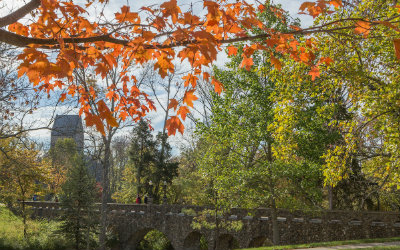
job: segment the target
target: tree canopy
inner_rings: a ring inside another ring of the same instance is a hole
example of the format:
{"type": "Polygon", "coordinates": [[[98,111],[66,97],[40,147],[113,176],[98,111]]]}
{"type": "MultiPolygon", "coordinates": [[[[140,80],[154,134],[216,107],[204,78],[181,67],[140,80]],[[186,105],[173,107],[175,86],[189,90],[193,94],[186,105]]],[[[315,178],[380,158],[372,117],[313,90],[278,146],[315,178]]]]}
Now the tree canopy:
{"type": "MultiPolygon", "coordinates": [[[[118,113],[118,117],[124,120],[129,116],[133,119],[137,120],[155,107],[144,91],[138,88],[135,74],[126,70],[130,65],[155,61],[154,69],[163,77],[174,70],[173,59],[187,62],[191,67],[190,72],[183,77],[185,93],[182,103],[172,98],[169,105],[177,112],[169,117],[167,125],[170,134],[175,134],[177,130],[182,133],[184,129],[182,122],[197,98],[195,92],[197,79],[209,79],[218,93],[224,88],[219,81],[202,71],[215,61],[218,51],[222,50],[224,44],[230,44],[241,41],[253,41],[252,45],[245,45],[241,55],[241,62],[240,66],[249,70],[253,64],[252,54],[258,50],[267,51],[273,65],[278,69],[283,66],[277,55],[282,54],[288,55],[294,60],[308,66],[308,73],[313,80],[320,75],[321,66],[330,64],[335,58],[319,56],[318,52],[320,45],[310,35],[322,33],[331,34],[348,32],[360,39],[367,39],[371,30],[381,27],[393,30],[398,29],[396,23],[399,16],[398,6],[392,5],[394,12],[389,16],[381,16],[370,19],[361,15],[342,16],[332,21],[326,20],[315,26],[303,28],[287,23],[283,10],[267,2],[253,5],[243,1],[230,2],[225,0],[203,1],[201,15],[194,12],[193,3],[189,6],[179,6],[176,0],[167,1],[159,5],[145,6],[133,11],[129,6],[122,6],[110,21],[102,12],[96,13],[96,8],[107,6],[108,0],[92,0],[81,3],[69,1],[32,0],[13,12],[0,18],[0,41],[19,47],[25,47],[20,55],[19,76],[26,74],[31,82],[40,89],[48,93],[60,87],[69,91],[61,96],[61,101],[70,96],[79,95],[80,113],[85,115],[86,125],[91,126],[95,125],[101,132],[105,121],[107,126],[119,126],[112,112],[118,113]],[[123,68],[120,74],[122,84],[108,86],[106,98],[114,101],[115,109],[111,112],[106,100],[96,100],[95,88],[73,82],[73,70],[94,65],[96,76],[104,78],[109,70],[117,66],[123,68]],[[266,10],[271,10],[276,18],[289,29],[282,33],[274,27],[263,23],[258,14],[266,10]],[[95,100],[97,112],[93,112],[88,106],[95,100]],[[123,62],[123,66],[118,66],[117,57],[123,62]],[[302,39],[306,39],[306,43],[298,42],[302,39]],[[22,19],[26,16],[31,16],[28,20],[22,19]]],[[[350,2],[338,0],[318,0],[314,2],[305,2],[300,6],[300,11],[315,18],[323,14],[332,15],[353,6],[350,2]]],[[[400,54],[400,40],[394,39],[396,55],[400,54]]],[[[228,49],[230,54],[237,54],[237,49],[230,45],[228,49]]]]}

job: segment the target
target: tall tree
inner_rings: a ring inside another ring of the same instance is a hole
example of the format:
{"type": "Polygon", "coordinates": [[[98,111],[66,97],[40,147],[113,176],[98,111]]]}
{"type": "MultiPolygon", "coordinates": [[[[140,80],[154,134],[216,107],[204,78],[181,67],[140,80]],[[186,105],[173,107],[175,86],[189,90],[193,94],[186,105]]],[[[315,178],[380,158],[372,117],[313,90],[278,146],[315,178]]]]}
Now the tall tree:
{"type": "Polygon", "coordinates": [[[95,203],[97,196],[96,183],[94,178],[89,173],[88,168],[85,164],[83,157],[77,153],[72,157],[66,180],[62,187],[61,203],[60,204],[63,209],[60,218],[62,220],[62,224],[60,228],[60,232],[64,233],[66,237],[73,241],[75,249],[89,249],[92,239],[92,234],[96,232],[96,227],[98,223],[95,203]]]}

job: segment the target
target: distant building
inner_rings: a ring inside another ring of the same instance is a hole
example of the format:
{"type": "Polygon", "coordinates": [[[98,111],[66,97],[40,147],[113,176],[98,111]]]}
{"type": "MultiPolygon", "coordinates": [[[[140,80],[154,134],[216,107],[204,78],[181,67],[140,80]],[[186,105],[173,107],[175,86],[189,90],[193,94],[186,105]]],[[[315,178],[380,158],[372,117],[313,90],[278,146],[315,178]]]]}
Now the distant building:
{"type": "MultiPolygon", "coordinates": [[[[57,115],[54,122],[51,134],[51,148],[55,146],[58,139],[70,138],[74,140],[77,146],[79,152],[83,153],[84,145],[84,132],[82,120],[79,115],[57,115]]],[[[102,167],[100,161],[93,159],[88,156],[84,156],[85,160],[87,163],[89,171],[98,183],[102,181],[102,167]]]]}
{"type": "Polygon", "coordinates": [[[58,139],[70,138],[74,140],[77,146],[78,151],[83,152],[84,144],[84,132],[81,117],[78,115],[57,115],[54,122],[51,134],[51,148],[54,147],[58,139]]]}

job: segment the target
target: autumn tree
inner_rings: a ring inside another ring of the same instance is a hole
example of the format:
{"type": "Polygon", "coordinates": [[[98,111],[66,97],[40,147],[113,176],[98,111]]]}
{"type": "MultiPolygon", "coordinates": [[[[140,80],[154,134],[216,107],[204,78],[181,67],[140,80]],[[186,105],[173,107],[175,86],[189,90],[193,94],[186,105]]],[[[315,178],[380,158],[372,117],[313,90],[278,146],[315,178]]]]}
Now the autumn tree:
{"type": "Polygon", "coordinates": [[[316,19],[315,25],[332,26],[335,22],[335,31],[328,35],[320,34],[313,41],[321,46],[317,57],[328,58],[329,65],[320,65],[321,72],[316,75],[305,78],[300,76],[310,70],[309,66],[296,64],[294,60],[287,58],[281,72],[275,72],[276,80],[281,84],[278,98],[282,104],[278,107],[281,119],[281,133],[277,133],[275,139],[285,141],[290,148],[278,151],[289,157],[294,150],[303,146],[293,142],[293,138],[298,135],[299,130],[294,130],[293,121],[298,121],[307,107],[316,106],[313,119],[322,121],[326,131],[336,135],[336,139],[323,141],[318,151],[323,165],[326,184],[333,187],[333,193],[339,199],[335,206],[356,209],[373,208],[371,202],[377,192],[392,190],[397,174],[392,171],[396,164],[394,158],[396,145],[395,138],[397,118],[396,103],[398,64],[396,56],[397,40],[393,38],[398,32],[388,27],[390,23],[383,21],[383,26],[373,25],[374,22],[384,16],[391,20],[397,20],[398,8],[393,3],[385,1],[362,1],[355,4],[348,4],[334,13],[328,13],[316,19]],[[341,29],[346,25],[340,22],[343,18],[356,21],[356,31],[341,29]],[[366,23],[360,19],[371,20],[366,23]]]}
{"type": "Polygon", "coordinates": [[[76,144],[73,139],[67,138],[63,139],[58,139],[55,144],[53,148],[50,149],[49,154],[50,159],[52,167],[51,169],[52,177],[50,187],[51,191],[51,195],[57,195],[60,191],[61,185],[64,183],[68,169],[73,165],[72,162],[74,156],[78,153],[76,144]]]}
{"type": "Polygon", "coordinates": [[[21,211],[24,227],[24,237],[27,237],[27,219],[29,218],[24,201],[31,200],[34,194],[40,195],[44,190],[44,185],[49,181],[50,175],[49,171],[50,167],[46,162],[40,160],[40,152],[35,149],[33,144],[30,144],[29,148],[27,148],[16,139],[1,139],[0,143],[3,149],[3,154],[0,154],[0,174],[1,196],[4,201],[9,204],[15,204],[18,200],[21,211]]]}
{"type": "MultiPolygon", "coordinates": [[[[170,134],[185,131],[182,122],[187,116],[188,107],[193,107],[197,79],[202,76],[209,79],[217,92],[222,90],[221,83],[203,72],[204,68],[211,65],[216,59],[218,51],[224,49],[222,45],[242,41],[253,41],[253,45],[246,45],[241,55],[241,67],[250,69],[253,64],[252,54],[258,50],[266,51],[276,69],[282,68],[282,63],[273,52],[289,56],[294,60],[307,66],[307,72],[313,80],[320,75],[321,69],[330,62],[329,58],[319,56],[318,52],[320,44],[314,42],[313,38],[307,37],[305,44],[298,41],[304,37],[315,34],[331,34],[340,31],[360,34],[359,38],[364,41],[370,29],[376,27],[396,32],[397,7],[391,6],[395,14],[389,17],[385,15],[370,19],[359,16],[347,16],[305,28],[288,25],[288,31],[281,32],[259,20],[257,11],[271,10],[281,23],[288,24],[281,9],[271,6],[269,2],[260,4],[256,7],[244,1],[239,1],[232,3],[221,0],[203,2],[204,16],[195,15],[193,6],[179,7],[176,0],[167,1],[161,4],[131,11],[130,6],[123,6],[111,21],[103,14],[92,20],[98,4],[108,4],[103,0],[86,2],[79,5],[72,1],[68,2],[32,0],[13,12],[0,18],[0,41],[16,46],[25,47],[18,57],[21,61],[18,76],[26,75],[38,89],[49,94],[54,89],[68,89],[67,93],[61,96],[60,100],[80,94],[80,110],[88,126],[95,126],[108,142],[109,131],[118,126],[116,119],[124,119],[129,116],[136,121],[145,114],[142,110],[152,108],[151,102],[140,103],[141,98],[145,98],[143,91],[137,88],[134,73],[125,69],[134,64],[142,64],[151,60],[156,60],[154,68],[163,77],[174,70],[172,60],[176,58],[189,64],[192,70],[186,75],[184,84],[185,90],[184,98],[177,108],[180,113],[171,115],[168,120],[168,129],[170,134]],[[110,101],[115,105],[108,106],[105,101],[96,98],[96,93],[93,89],[82,84],[78,85],[74,84],[74,71],[93,66],[97,77],[105,78],[109,70],[121,68],[121,84],[109,84],[106,90],[110,101]],[[21,19],[27,15],[32,15],[24,25],[21,19]],[[124,63],[118,67],[117,56],[124,63]],[[254,33],[253,29],[261,32],[254,33]],[[49,51],[54,52],[50,57],[49,51]]],[[[345,11],[351,4],[337,0],[318,0],[314,2],[306,2],[301,5],[300,10],[314,17],[345,11]]],[[[102,212],[106,211],[106,196],[104,196],[102,212]]],[[[395,48],[399,49],[400,41],[394,39],[395,48]]],[[[105,178],[104,189],[108,193],[108,183],[105,178]]],[[[109,163],[105,161],[105,173],[107,174],[109,163]]],[[[236,48],[230,47],[231,53],[235,54],[236,48]]],[[[105,150],[105,160],[109,155],[109,150],[105,150]]],[[[104,230],[101,239],[106,235],[104,230]]],[[[104,239],[101,244],[104,249],[104,239]]]]}

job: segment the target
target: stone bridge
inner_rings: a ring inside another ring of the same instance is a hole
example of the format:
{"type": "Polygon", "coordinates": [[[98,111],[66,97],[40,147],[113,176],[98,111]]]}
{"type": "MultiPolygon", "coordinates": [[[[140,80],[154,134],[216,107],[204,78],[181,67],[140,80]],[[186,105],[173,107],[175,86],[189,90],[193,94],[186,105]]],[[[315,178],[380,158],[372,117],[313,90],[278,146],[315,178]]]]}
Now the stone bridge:
{"type": "MultiPolygon", "coordinates": [[[[108,207],[109,211],[108,215],[109,227],[115,234],[118,240],[118,244],[114,249],[125,250],[135,250],[140,242],[149,231],[155,229],[162,232],[170,241],[175,250],[200,250],[200,239],[203,235],[207,242],[209,250],[214,249],[214,244],[217,244],[216,249],[221,250],[261,246],[266,240],[272,239],[271,209],[263,209],[248,210],[240,209],[232,209],[230,213],[219,219],[231,221],[241,221],[243,226],[239,231],[229,231],[221,228],[218,235],[212,230],[202,229],[198,230],[192,229],[192,222],[195,217],[193,211],[198,213],[206,208],[182,205],[149,205],[121,204],[109,203],[108,207]],[[193,212],[185,214],[185,210],[193,212]]],[[[278,219],[281,244],[295,244],[315,242],[358,239],[391,237],[400,236],[400,214],[392,212],[364,212],[342,211],[310,211],[312,212],[279,210],[278,219]]],[[[26,202],[33,210],[32,216],[51,219],[56,218],[61,209],[58,203],[50,202],[26,202]]]]}

